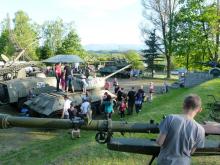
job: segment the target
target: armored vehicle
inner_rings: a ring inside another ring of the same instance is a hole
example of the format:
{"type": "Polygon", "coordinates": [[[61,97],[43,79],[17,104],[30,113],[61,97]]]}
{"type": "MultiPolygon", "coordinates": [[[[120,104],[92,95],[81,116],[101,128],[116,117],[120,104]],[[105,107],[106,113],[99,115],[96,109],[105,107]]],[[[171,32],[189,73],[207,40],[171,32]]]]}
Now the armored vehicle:
{"type": "MultiPolygon", "coordinates": [[[[67,93],[61,92],[53,92],[49,93],[42,93],[38,96],[31,99],[25,102],[24,105],[28,107],[31,111],[33,115],[38,114],[36,115],[51,117],[59,117],[62,111],[64,103],[64,97],[67,93]]],[[[91,109],[93,110],[93,114],[99,113],[100,106],[102,98],[103,97],[105,92],[106,92],[113,97],[111,98],[116,98],[116,96],[110,92],[106,90],[103,90],[104,86],[106,82],[106,79],[130,67],[132,65],[128,65],[124,67],[109,75],[105,77],[91,77],[87,79],[87,81],[88,87],[87,85],[88,96],[91,103],[91,109]]],[[[73,80],[74,89],[74,93],[68,93],[68,98],[74,102],[75,106],[80,106],[82,102],[83,97],[85,97],[85,93],[82,93],[82,87],[83,89],[82,81],[83,77],[78,76],[78,77],[75,76],[73,80]]]]}
{"type": "Polygon", "coordinates": [[[47,78],[42,76],[40,77],[30,77],[15,79],[10,80],[2,82],[0,82],[0,104],[17,104],[18,108],[20,108],[23,104],[26,100],[27,102],[28,97],[33,97],[28,95],[31,95],[29,94],[36,95],[37,95],[43,92],[51,92],[56,89],[56,81],[55,77],[49,77],[47,78]]]}
{"type": "MultiPolygon", "coordinates": [[[[128,61],[127,61],[124,59],[115,59],[112,61],[105,62],[105,66],[99,69],[99,73],[103,76],[113,73],[118,70],[126,66],[127,64],[128,66],[128,61]]],[[[124,78],[128,78],[129,76],[129,74],[130,68],[127,69],[121,72],[116,74],[116,76],[124,78]]]]}

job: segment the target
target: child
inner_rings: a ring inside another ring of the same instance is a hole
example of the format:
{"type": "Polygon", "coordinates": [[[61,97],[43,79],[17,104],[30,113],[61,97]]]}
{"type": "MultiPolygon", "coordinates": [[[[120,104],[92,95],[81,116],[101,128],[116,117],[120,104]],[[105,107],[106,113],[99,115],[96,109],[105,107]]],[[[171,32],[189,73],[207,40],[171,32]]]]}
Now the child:
{"type": "Polygon", "coordinates": [[[120,113],[121,117],[121,119],[125,117],[125,111],[127,107],[127,104],[124,97],[123,99],[122,97],[122,101],[119,108],[120,113]]]}
{"type": "Polygon", "coordinates": [[[86,81],[86,76],[84,75],[81,76],[82,80],[80,81],[82,81],[83,89],[83,93],[86,93],[87,87],[88,85],[86,81]]]}
{"type": "Polygon", "coordinates": [[[149,101],[152,102],[153,98],[154,89],[154,85],[153,82],[150,82],[149,91],[149,101]]]}

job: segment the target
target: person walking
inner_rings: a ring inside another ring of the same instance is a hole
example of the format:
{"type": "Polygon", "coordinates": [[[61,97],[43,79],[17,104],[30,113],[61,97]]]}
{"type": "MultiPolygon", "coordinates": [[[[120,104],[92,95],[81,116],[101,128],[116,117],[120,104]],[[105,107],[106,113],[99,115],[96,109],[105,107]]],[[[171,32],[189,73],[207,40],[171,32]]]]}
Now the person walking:
{"type": "Polygon", "coordinates": [[[134,106],[135,102],[135,93],[136,93],[134,89],[134,87],[132,87],[130,91],[129,91],[127,95],[128,101],[128,115],[132,115],[133,113],[134,106]]]}
{"type": "Polygon", "coordinates": [[[150,82],[149,89],[149,100],[148,98],[149,102],[152,102],[153,100],[153,95],[154,91],[155,91],[153,82],[150,82]]]}
{"type": "Polygon", "coordinates": [[[122,98],[122,99],[119,109],[120,115],[122,120],[125,116],[125,112],[127,107],[127,104],[125,98],[122,98]]]}
{"type": "Polygon", "coordinates": [[[64,95],[64,105],[62,113],[61,118],[68,119],[69,119],[69,114],[68,110],[70,107],[71,102],[72,102],[67,95],[64,95]]]}
{"type": "Polygon", "coordinates": [[[71,87],[73,93],[74,91],[74,89],[72,83],[72,79],[73,79],[71,67],[66,63],[64,69],[65,83],[65,91],[68,92],[69,91],[69,87],[71,87]]]}
{"type": "Polygon", "coordinates": [[[160,123],[159,128],[160,132],[159,136],[156,141],[159,146],[161,146],[160,152],[158,158],[158,165],[190,165],[191,160],[190,159],[191,155],[199,146],[200,148],[204,146],[205,135],[205,131],[203,127],[194,120],[194,118],[198,113],[202,111],[201,104],[201,98],[197,95],[191,94],[184,99],[183,106],[183,114],[179,115],[169,115],[160,123]]]}
{"type": "Polygon", "coordinates": [[[55,65],[55,75],[57,82],[57,87],[56,85],[57,91],[61,90],[59,88],[62,72],[61,65],[61,62],[57,63],[55,65]]]}
{"type": "Polygon", "coordinates": [[[104,108],[105,116],[108,121],[109,118],[110,120],[113,112],[113,104],[112,99],[110,95],[107,95],[107,97],[105,101],[103,101],[104,108]]]}

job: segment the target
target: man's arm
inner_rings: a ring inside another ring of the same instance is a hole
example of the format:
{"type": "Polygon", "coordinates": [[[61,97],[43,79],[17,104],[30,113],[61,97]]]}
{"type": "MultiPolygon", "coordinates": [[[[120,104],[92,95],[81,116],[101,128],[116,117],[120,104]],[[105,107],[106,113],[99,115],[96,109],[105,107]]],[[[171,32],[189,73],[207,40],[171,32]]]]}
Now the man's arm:
{"type": "Polygon", "coordinates": [[[160,133],[156,141],[156,142],[159,146],[163,146],[165,140],[167,135],[166,134],[162,134],[160,133]]]}

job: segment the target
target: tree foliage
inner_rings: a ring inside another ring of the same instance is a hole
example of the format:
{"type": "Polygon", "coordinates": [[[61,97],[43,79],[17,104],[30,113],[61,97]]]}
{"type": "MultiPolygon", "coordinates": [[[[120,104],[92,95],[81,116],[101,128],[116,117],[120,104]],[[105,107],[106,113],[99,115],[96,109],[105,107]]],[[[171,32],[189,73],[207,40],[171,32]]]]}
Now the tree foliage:
{"type": "MultiPolygon", "coordinates": [[[[178,0],[142,0],[142,2],[144,9],[144,16],[147,22],[149,20],[153,27],[154,28],[160,32],[161,44],[163,44],[163,49],[160,50],[164,53],[167,63],[167,78],[170,78],[171,61],[171,57],[172,57],[174,53],[173,51],[174,31],[175,33],[174,26],[174,19],[175,15],[178,10],[178,0]]],[[[142,30],[144,33],[146,32],[148,27],[143,27],[142,30]]]]}
{"type": "Polygon", "coordinates": [[[15,13],[15,18],[13,19],[14,27],[14,28],[11,35],[14,35],[12,36],[19,48],[24,49],[26,49],[27,54],[32,58],[35,59],[37,59],[36,52],[36,50],[38,46],[38,35],[36,31],[35,30],[34,25],[35,24],[31,23],[31,20],[27,14],[23,11],[19,11],[15,13]]]}
{"type": "Polygon", "coordinates": [[[217,60],[216,54],[218,54],[218,45],[216,42],[217,29],[216,28],[219,17],[216,14],[216,8],[215,4],[211,4],[207,5],[204,0],[192,1],[194,0],[188,0],[186,1],[182,1],[182,5],[179,11],[176,15],[175,20],[175,26],[176,32],[175,41],[175,45],[176,61],[180,64],[184,66],[188,69],[201,69],[199,62],[204,62],[210,60],[217,60]]]}
{"type": "Polygon", "coordinates": [[[155,61],[157,59],[159,55],[158,51],[159,45],[157,42],[156,33],[155,35],[155,30],[153,30],[150,34],[149,39],[146,39],[145,41],[145,45],[149,48],[142,51],[144,54],[145,59],[147,64],[148,64],[148,68],[151,70],[151,76],[154,77],[155,61]]]}
{"type": "Polygon", "coordinates": [[[124,55],[126,59],[127,59],[129,63],[131,63],[133,68],[135,69],[139,69],[143,70],[144,69],[143,60],[141,57],[142,56],[135,51],[129,51],[124,54],[124,55]]]}

